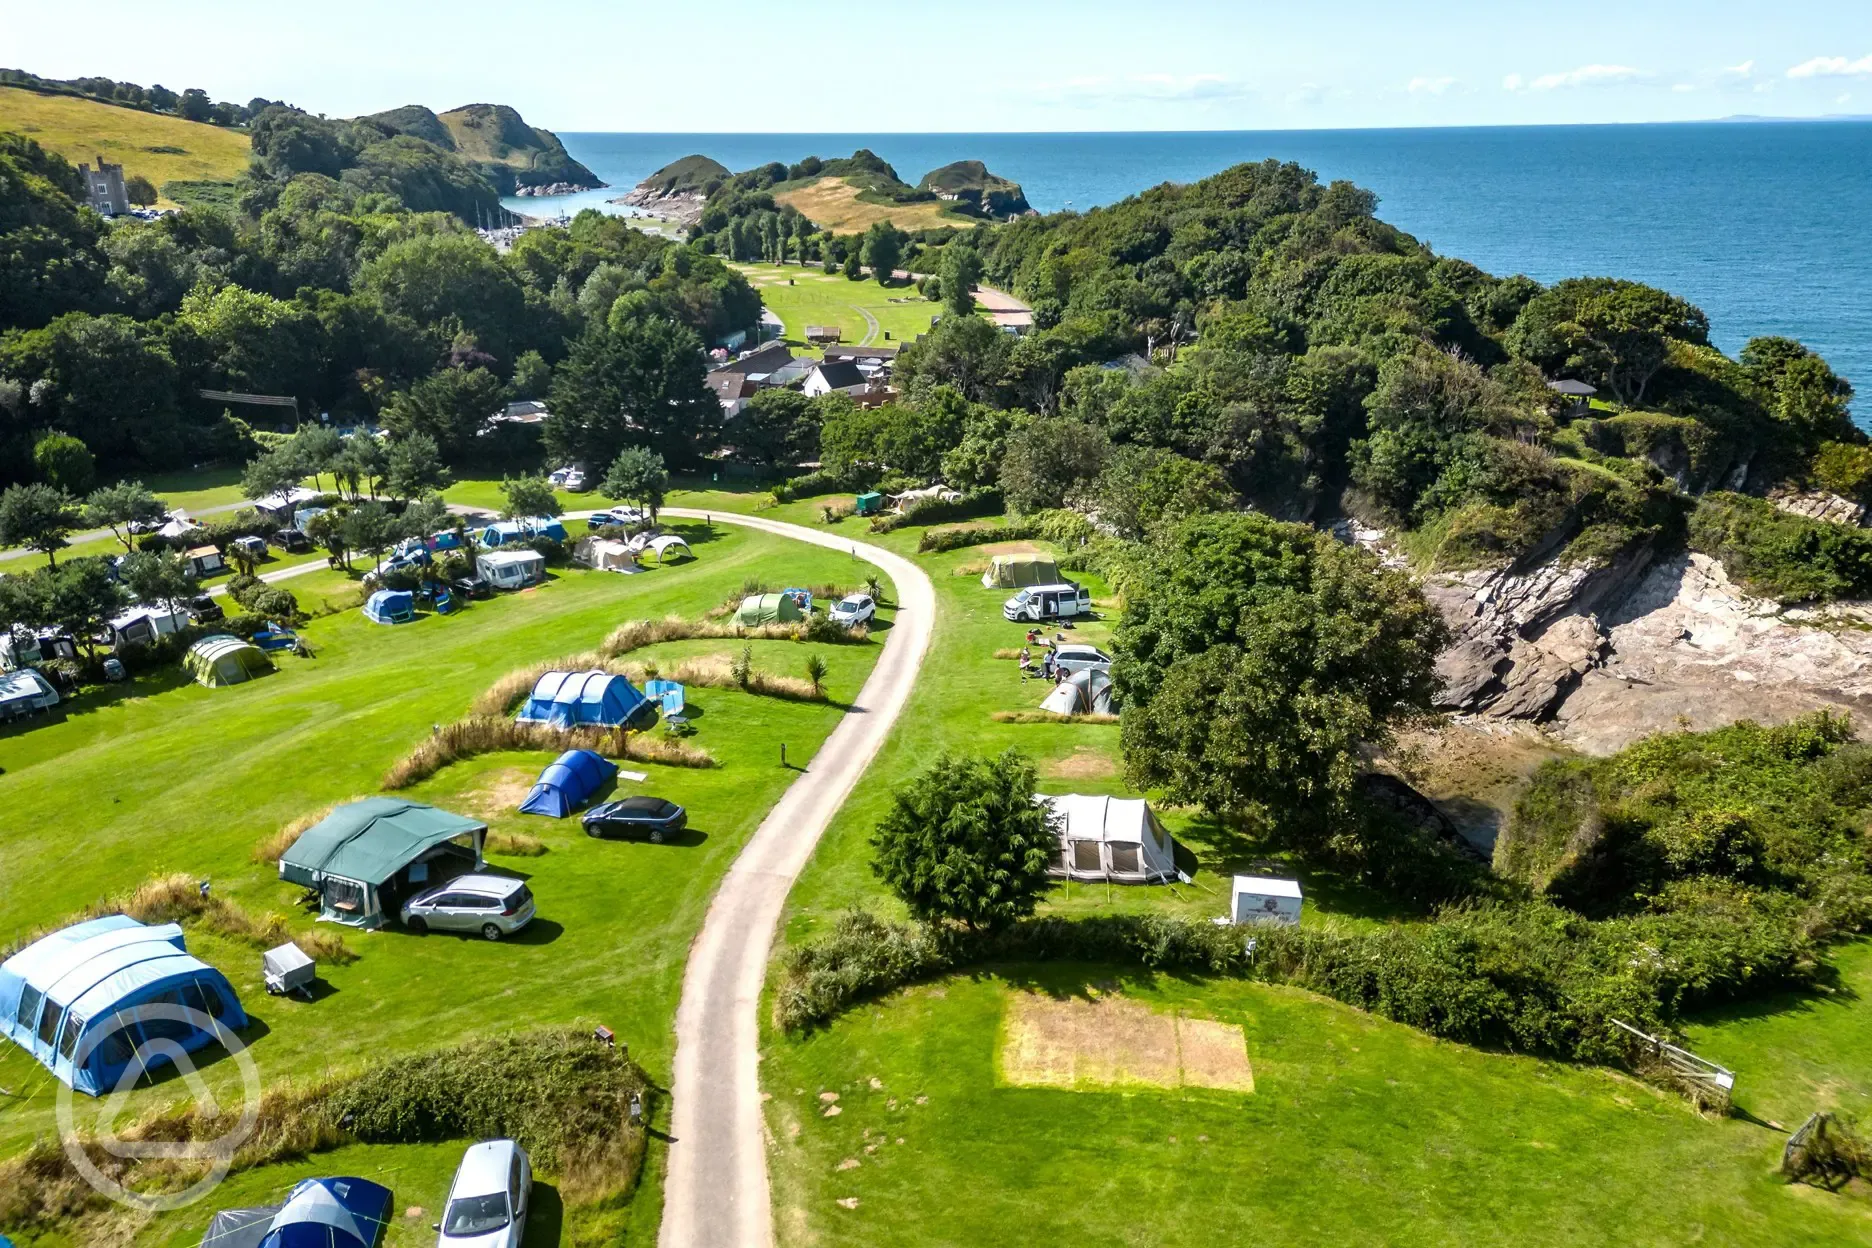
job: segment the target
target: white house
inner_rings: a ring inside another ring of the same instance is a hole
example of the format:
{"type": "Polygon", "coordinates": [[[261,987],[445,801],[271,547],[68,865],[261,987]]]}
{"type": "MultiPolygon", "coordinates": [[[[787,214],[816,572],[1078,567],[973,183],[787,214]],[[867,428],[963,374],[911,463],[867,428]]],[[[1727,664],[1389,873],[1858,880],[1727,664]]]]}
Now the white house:
{"type": "Polygon", "coordinates": [[[808,397],[817,397],[834,392],[854,394],[868,388],[870,381],[856,363],[848,361],[833,361],[817,364],[810,369],[802,386],[802,392],[808,397]]]}

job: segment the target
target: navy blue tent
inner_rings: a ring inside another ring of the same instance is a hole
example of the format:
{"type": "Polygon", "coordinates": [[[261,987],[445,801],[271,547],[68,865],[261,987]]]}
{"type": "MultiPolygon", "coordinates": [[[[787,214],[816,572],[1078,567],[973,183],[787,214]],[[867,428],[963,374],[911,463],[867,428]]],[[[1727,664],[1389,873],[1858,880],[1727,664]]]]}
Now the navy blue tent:
{"type": "Polygon", "coordinates": [[[545,769],[519,808],[520,812],[563,818],[588,799],[616,774],[616,766],[593,751],[576,749],[567,751],[545,769]]]}
{"type": "Polygon", "coordinates": [[[76,924],[38,940],[0,965],[0,1029],[72,1089],[96,1097],[113,1090],[127,1073],[134,1075],[173,1060],[174,1048],[189,1054],[246,1027],[247,1019],[233,988],[220,972],[188,954],[181,929],[173,924],[151,927],[120,914],[76,924]]]}
{"type": "Polygon", "coordinates": [[[393,1194],[378,1184],[354,1177],[307,1179],[293,1187],[281,1205],[218,1211],[201,1243],[201,1248],[376,1248],[382,1241],[390,1216],[393,1194]]]}
{"type": "Polygon", "coordinates": [[[647,700],[625,677],[598,670],[580,672],[550,672],[541,676],[518,718],[520,722],[539,722],[562,728],[578,726],[616,726],[626,723],[647,700]]]}

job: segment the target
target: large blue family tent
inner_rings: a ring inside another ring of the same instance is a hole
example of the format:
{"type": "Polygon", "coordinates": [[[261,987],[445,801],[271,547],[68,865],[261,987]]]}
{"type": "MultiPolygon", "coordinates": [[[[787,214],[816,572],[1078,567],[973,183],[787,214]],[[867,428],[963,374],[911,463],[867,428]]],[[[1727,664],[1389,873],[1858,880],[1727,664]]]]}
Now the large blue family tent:
{"type": "Polygon", "coordinates": [[[403,591],[381,590],[372,594],[362,609],[366,617],[379,624],[397,624],[409,622],[414,618],[414,598],[410,592],[403,591]]]}
{"type": "Polygon", "coordinates": [[[353,1177],[307,1179],[294,1186],[282,1204],[220,1211],[213,1218],[200,1248],[378,1248],[390,1221],[393,1193],[379,1184],[353,1177]]]}
{"type": "Polygon", "coordinates": [[[539,678],[519,717],[520,722],[538,722],[561,728],[584,726],[618,726],[626,723],[648,699],[624,677],[599,670],[581,672],[549,672],[539,678]]]}
{"type": "Polygon", "coordinates": [[[122,1077],[173,1061],[176,1051],[193,1052],[247,1026],[247,1018],[226,976],[187,953],[182,929],[173,924],[152,927],[120,914],[76,924],[38,940],[0,965],[0,1029],[73,1090],[96,1097],[115,1089],[122,1077]]]}
{"type": "Polygon", "coordinates": [[[585,802],[616,774],[617,766],[591,750],[575,749],[567,751],[545,769],[519,808],[520,812],[563,818],[585,802]]]}

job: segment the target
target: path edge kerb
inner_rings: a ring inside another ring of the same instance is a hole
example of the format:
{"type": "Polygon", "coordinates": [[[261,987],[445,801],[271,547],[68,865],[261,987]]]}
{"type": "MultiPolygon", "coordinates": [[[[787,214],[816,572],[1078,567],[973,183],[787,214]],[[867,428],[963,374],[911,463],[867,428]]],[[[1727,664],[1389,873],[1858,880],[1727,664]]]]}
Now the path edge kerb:
{"type": "Polygon", "coordinates": [[[665,515],[741,526],[851,554],[891,576],[899,606],[882,653],[850,709],[754,832],[718,883],[684,966],[671,1091],[671,1138],[658,1243],[665,1248],[761,1247],[774,1241],[759,1074],[759,1006],[775,936],[786,898],[826,830],[882,748],[907,704],[931,642],[936,611],[934,587],[925,571],[908,558],[878,546],[781,521],[691,508],[666,508],[665,515]]]}

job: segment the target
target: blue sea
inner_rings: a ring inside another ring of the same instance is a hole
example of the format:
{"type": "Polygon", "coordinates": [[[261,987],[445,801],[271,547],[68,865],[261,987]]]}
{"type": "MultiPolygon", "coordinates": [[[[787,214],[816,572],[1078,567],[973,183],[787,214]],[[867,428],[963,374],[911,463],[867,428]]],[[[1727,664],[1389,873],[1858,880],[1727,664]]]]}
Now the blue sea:
{"type": "MultiPolygon", "coordinates": [[[[1235,163],[1272,158],[1299,162],[1326,179],[1349,179],[1381,196],[1380,215],[1435,247],[1498,274],[1525,273],[1545,283],[1575,275],[1615,275],[1652,283],[1692,300],[1709,314],[1716,344],[1733,354],[1753,335],[1778,334],[1798,338],[1826,356],[1837,370],[1872,393],[1872,121],[1825,121],[1602,126],[1177,133],[785,135],[568,133],[561,136],[571,154],[613,187],[566,197],[508,200],[509,208],[536,215],[605,204],[666,163],[699,151],[733,169],[870,148],[909,182],[950,161],[972,157],[1019,183],[1040,212],[1106,205],[1164,181],[1193,181],[1235,163]]],[[[1861,423],[1872,422],[1871,394],[1859,404],[1861,423]]]]}

